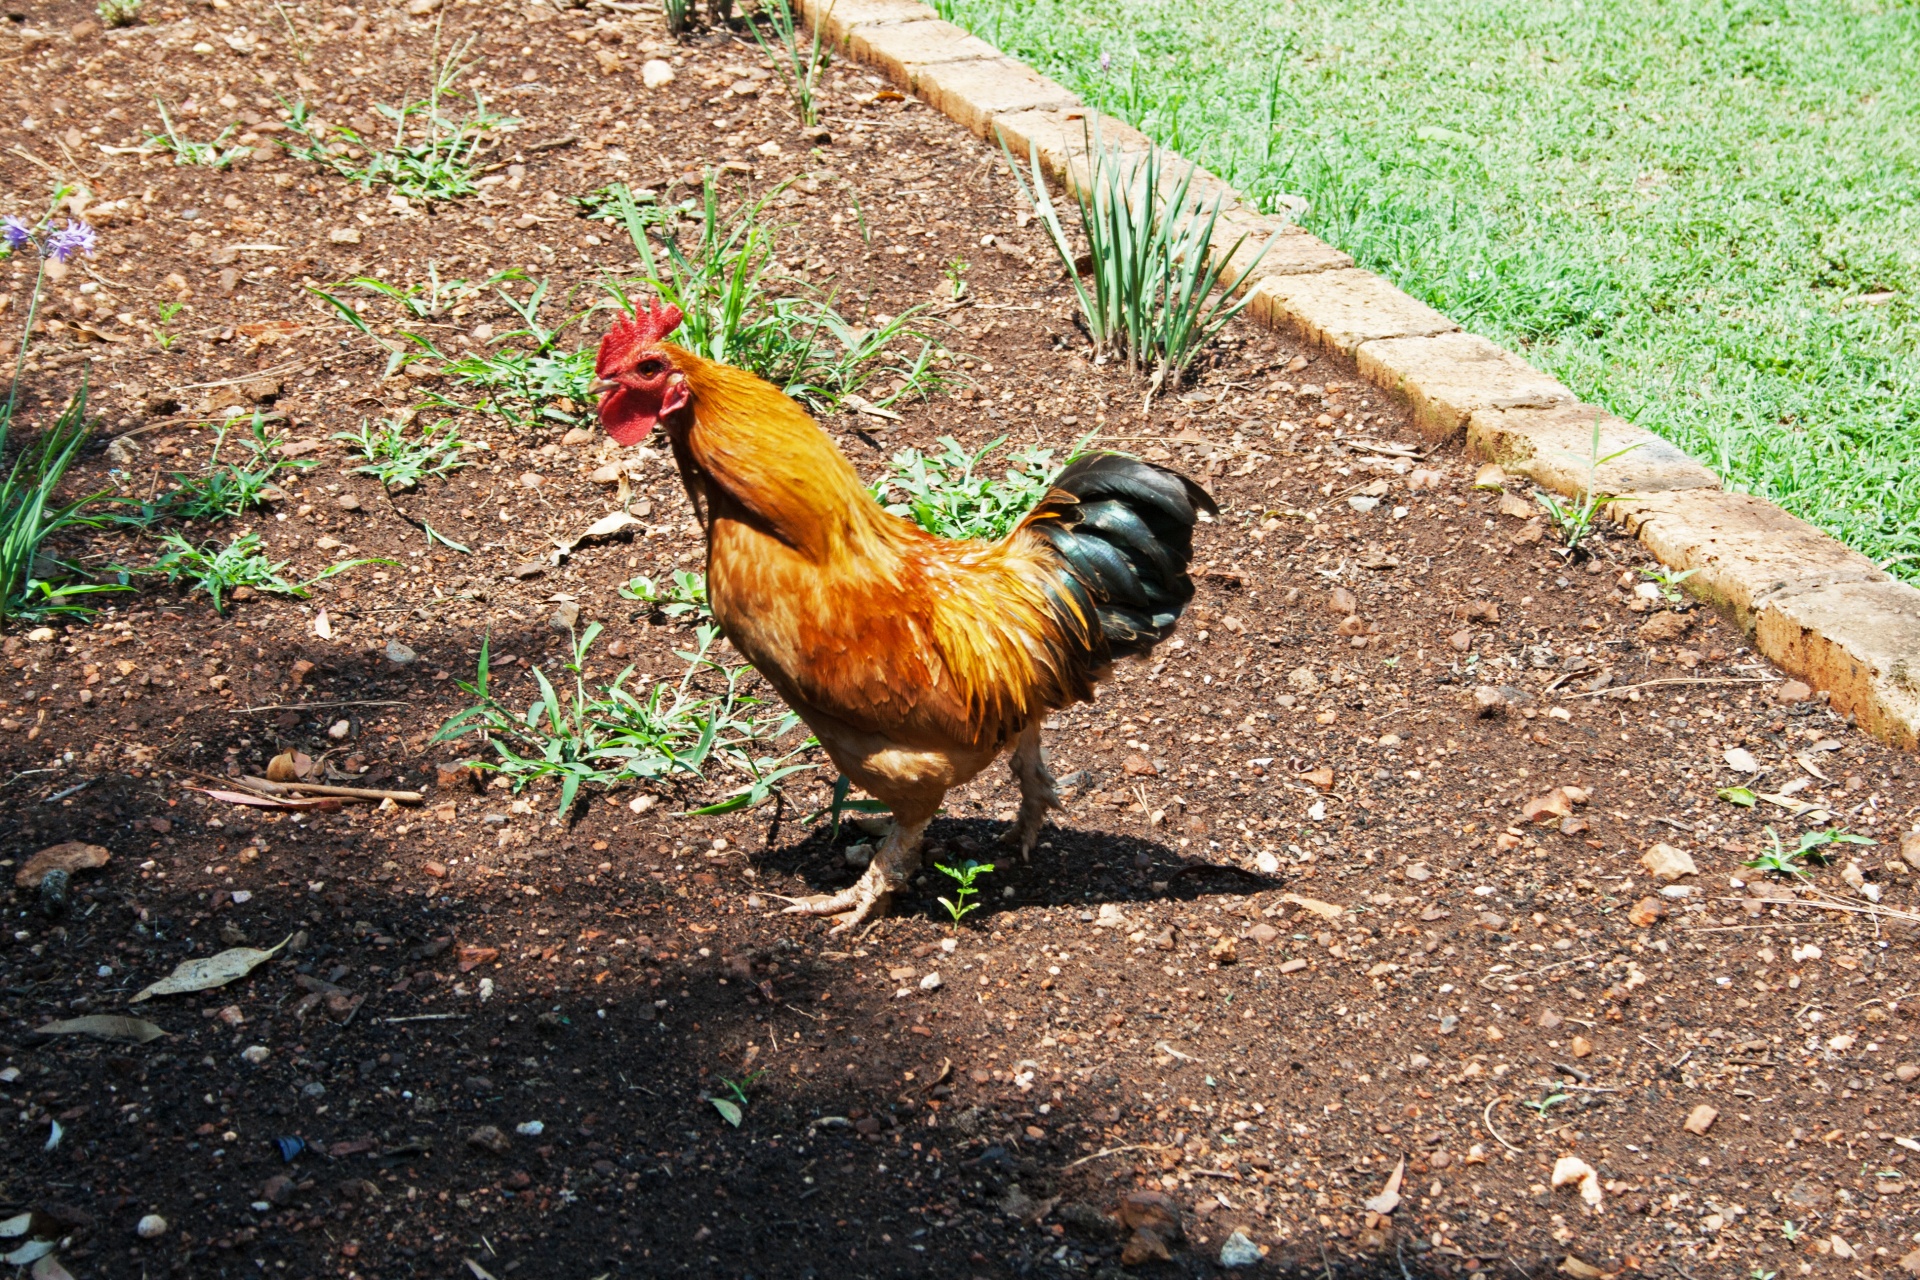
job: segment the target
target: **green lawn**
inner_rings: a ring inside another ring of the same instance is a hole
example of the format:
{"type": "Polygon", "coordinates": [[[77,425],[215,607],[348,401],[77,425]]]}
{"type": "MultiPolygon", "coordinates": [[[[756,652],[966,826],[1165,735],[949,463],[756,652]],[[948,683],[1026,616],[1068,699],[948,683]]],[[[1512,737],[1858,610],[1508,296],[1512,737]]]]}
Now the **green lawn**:
{"type": "Polygon", "coordinates": [[[1515,347],[1587,398],[1681,445],[1739,488],[1765,495],[1912,579],[1920,579],[1920,15],[1913,1],[1673,0],[1460,0],[1450,5],[1377,0],[935,0],[948,16],[1225,177],[1271,210],[1284,194],[1308,201],[1303,224],[1470,328],[1515,347]]]}

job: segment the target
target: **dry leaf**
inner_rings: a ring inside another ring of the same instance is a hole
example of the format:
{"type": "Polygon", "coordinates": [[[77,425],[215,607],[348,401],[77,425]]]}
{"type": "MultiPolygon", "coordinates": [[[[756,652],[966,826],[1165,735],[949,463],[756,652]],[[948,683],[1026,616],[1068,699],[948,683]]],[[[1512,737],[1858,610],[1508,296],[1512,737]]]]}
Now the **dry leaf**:
{"type": "Polygon", "coordinates": [[[30,1274],[32,1280],[73,1280],[71,1273],[50,1253],[35,1262],[30,1274]]]}
{"type": "Polygon", "coordinates": [[[44,1024],[34,1029],[35,1034],[48,1035],[81,1034],[108,1041],[139,1044],[145,1044],[166,1034],[160,1027],[142,1019],[117,1015],[89,1015],[83,1017],[44,1024]]]}
{"type": "Polygon", "coordinates": [[[32,1216],[31,1212],[19,1214],[4,1221],[0,1221],[0,1238],[11,1238],[25,1235],[30,1228],[32,1216]]]}
{"type": "Polygon", "coordinates": [[[458,966],[461,972],[469,972],[480,965],[497,959],[499,955],[499,948],[470,945],[461,945],[458,951],[458,966]]]}
{"type": "Polygon", "coordinates": [[[187,993],[217,988],[246,975],[277,952],[291,939],[290,935],[280,943],[268,950],[245,947],[233,948],[201,960],[183,962],[168,977],[150,985],[131,998],[130,1003],[143,1001],[153,996],[187,993]]]}
{"type": "Polygon", "coordinates": [[[110,859],[110,852],[104,847],[77,841],[71,841],[48,847],[31,856],[15,875],[16,885],[23,888],[37,888],[47,873],[54,870],[73,871],[103,867],[110,859]]]}
{"type": "Polygon", "coordinates": [[[314,634],[320,639],[329,640],[333,637],[333,629],[326,609],[322,608],[315,617],[312,624],[314,634]]]}

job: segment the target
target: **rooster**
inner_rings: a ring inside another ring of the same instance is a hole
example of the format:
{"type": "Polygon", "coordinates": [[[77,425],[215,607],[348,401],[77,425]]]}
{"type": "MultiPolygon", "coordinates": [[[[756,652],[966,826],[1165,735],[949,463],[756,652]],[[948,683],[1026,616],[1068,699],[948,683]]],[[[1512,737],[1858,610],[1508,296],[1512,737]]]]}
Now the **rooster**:
{"type": "Polygon", "coordinates": [[[837,933],[879,916],[919,868],[922,835],[949,789],[969,782],[1007,749],[1023,800],[1008,839],[1028,856],[1048,810],[1061,807],[1039,736],[1049,712],[1090,699],[1117,659],[1143,656],[1169,637],[1194,590],[1188,570],[1194,524],[1218,509],[1204,489],[1175,472],[1110,452],[1073,459],[1010,534],[996,542],[943,540],[883,510],[824,431],[789,396],[750,373],[709,361],[663,340],[682,320],[677,308],[652,305],[615,323],[600,345],[596,364],[599,419],[613,441],[631,446],[663,426],[686,490],[707,533],[708,604],[727,637],[810,727],[839,772],[892,809],[895,823],[858,883],[841,892],[790,900],[789,912],[838,916],[837,933]]]}

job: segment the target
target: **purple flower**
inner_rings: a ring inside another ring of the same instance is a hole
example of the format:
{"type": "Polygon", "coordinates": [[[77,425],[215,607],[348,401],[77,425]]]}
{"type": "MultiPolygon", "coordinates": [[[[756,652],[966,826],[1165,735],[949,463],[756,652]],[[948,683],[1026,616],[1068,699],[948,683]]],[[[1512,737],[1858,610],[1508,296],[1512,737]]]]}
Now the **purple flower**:
{"type": "Polygon", "coordinates": [[[93,255],[98,239],[93,229],[84,222],[70,222],[66,227],[49,235],[42,248],[43,256],[64,264],[80,254],[93,255]]]}
{"type": "Polygon", "coordinates": [[[1111,70],[1112,62],[1111,53],[1103,51],[1099,58],[1098,64],[1100,72],[1104,74],[1111,70]]]}
{"type": "Polygon", "coordinates": [[[23,220],[13,216],[0,217],[0,236],[10,251],[20,251],[32,242],[32,230],[23,220]]]}

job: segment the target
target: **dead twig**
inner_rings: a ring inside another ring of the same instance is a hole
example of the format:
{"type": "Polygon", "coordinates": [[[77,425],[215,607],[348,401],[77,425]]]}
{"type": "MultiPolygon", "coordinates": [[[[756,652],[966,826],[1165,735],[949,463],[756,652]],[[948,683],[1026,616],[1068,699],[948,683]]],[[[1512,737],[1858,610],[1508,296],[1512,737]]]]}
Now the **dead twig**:
{"type": "Polygon", "coordinates": [[[1104,1149],[1095,1153],[1082,1157],[1062,1166],[1062,1171],[1070,1170],[1102,1158],[1136,1150],[1167,1150],[1162,1144],[1144,1143],[1142,1144],[1132,1144],[1104,1149]]]}
{"type": "Polygon", "coordinates": [[[1483,1112],[1483,1123],[1489,1133],[1511,1152],[1520,1153],[1521,1149],[1510,1142],[1496,1129],[1491,1120],[1491,1114],[1492,1108],[1505,1099],[1497,1096],[1490,1100],[1483,1112]]]}
{"type": "Polygon", "coordinates": [[[1777,677],[1695,677],[1691,678],[1663,678],[1630,685],[1613,686],[1597,691],[1575,693],[1571,697],[1586,698],[1602,697],[1634,690],[1671,685],[1741,684],[1774,683],[1779,682],[1777,677]]]}
{"type": "Polygon", "coordinates": [[[230,713],[235,715],[274,711],[290,711],[345,708],[352,707],[399,706],[412,705],[402,701],[386,700],[384,701],[357,701],[322,703],[283,704],[252,706],[236,710],[230,713]]]}
{"type": "Polygon", "coordinates": [[[399,803],[419,803],[425,798],[421,792],[371,788],[361,788],[305,783],[279,783],[251,776],[243,776],[239,781],[249,788],[267,795],[298,795],[304,792],[320,796],[376,800],[393,800],[399,803]]]}

